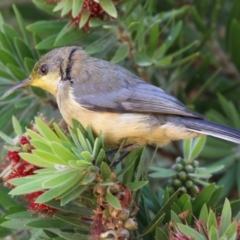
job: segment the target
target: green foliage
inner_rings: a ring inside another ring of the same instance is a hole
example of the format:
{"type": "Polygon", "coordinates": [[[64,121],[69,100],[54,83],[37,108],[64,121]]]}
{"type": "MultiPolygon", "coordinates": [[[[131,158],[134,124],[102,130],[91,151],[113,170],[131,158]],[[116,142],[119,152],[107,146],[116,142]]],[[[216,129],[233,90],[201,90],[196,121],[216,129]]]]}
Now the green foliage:
{"type": "MultiPolygon", "coordinates": [[[[98,196],[93,194],[96,186],[103,187],[106,191],[106,201],[108,205],[118,210],[122,208],[120,201],[112,188],[116,180],[132,191],[132,198],[139,209],[136,216],[138,227],[131,236],[140,239],[182,239],[176,233],[193,236],[197,239],[206,239],[205,231],[208,235],[208,239],[235,239],[237,235],[236,226],[239,220],[239,209],[240,179],[239,148],[234,144],[211,138],[202,138],[184,141],[182,151],[179,142],[153,152],[151,148],[137,150],[128,155],[120,164],[114,167],[114,161],[120,157],[121,150],[111,155],[106,154],[109,150],[104,147],[102,137],[95,138],[90,128],[84,129],[75,121],[67,134],[55,121],[51,126],[37,117],[35,121],[37,132],[30,128],[24,130],[39,112],[50,118],[59,114],[54,100],[50,95],[39,89],[29,88],[13,94],[0,103],[0,136],[8,146],[3,149],[2,159],[5,159],[6,151],[19,151],[22,147],[16,144],[16,139],[25,134],[30,137],[30,142],[34,149],[31,154],[27,151],[21,152],[21,157],[29,163],[39,166],[34,175],[10,180],[16,187],[9,193],[16,195],[13,199],[4,186],[0,186],[0,238],[16,234],[17,239],[88,239],[91,231],[90,223],[95,216],[92,210],[96,210],[98,196]],[[60,210],[49,219],[39,213],[31,214],[19,195],[37,191],[45,191],[37,199],[38,203],[43,203],[60,210]],[[206,231],[194,229],[197,221],[203,221],[206,226],[206,231]],[[220,228],[217,216],[221,213],[221,223],[220,228]],[[78,219],[90,219],[87,223],[78,219]],[[101,175],[101,183],[96,180],[101,175]],[[13,129],[16,133],[12,139],[13,129]]],[[[5,5],[0,15],[0,96],[10,87],[28,76],[39,57],[52,48],[69,45],[80,45],[91,55],[122,65],[147,81],[175,95],[191,109],[206,115],[210,120],[240,129],[239,108],[240,55],[238,44],[240,33],[239,1],[194,1],[190,3],[186,1],[128,0],[118,1],[102,0],[98,1],[105,13],[100,17],[93,16],[85,9],[83,0],[63,0],[46,4],[46,0],[32,0],[33,4],[16,1],[17,7],[5,5]],[[74,21],[84,9],[78,23],[74,21]],[[34,5],[40,10],[36,11],[34,5]]],[[[106,235],[106,239],[113,235],[106,235]]]]}

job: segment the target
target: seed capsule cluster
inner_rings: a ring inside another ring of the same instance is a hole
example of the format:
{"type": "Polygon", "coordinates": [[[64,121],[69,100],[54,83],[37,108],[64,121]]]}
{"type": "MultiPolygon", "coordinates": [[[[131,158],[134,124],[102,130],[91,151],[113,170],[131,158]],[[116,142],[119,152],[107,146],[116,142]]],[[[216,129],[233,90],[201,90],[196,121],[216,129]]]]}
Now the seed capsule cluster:
{"type": "Polygon", "coordinates": [[[98,207],[95,213],[95,217],[91,229],[91,233],[92,239],[98,239],[98,233],[102,233],[100,237],[106,237],[109,235],[113,235],[115,240],[126,240],[130,239],[130,232],[137,229],[137,223],[133,217],[134,214],[132,210],[132,194],[129,188],[119,183],[115,183],[110,186],[106,186],[96,185],[94,189],[94,194],[97,198],[98,207]],[[109,204],[106,198],[108,192],[117,198],[121,205],[121,209],[117,209],[109,204]],[[98,228],[101,226],[101,229],[98,228]]]}
{"type": "Polygon", "coordinates": [[[199,190],[198,186],[194,183],[193,178],[188,174],[196,173],[199,165],[199,162],[196,160],[189,162],[181,158],[177,158],[175,163],[172,168],[176,171],[176,175],[174,175],[169,181],[169,185],[168,183],[170,193],[174,193],[175,191],[179,190],[180,194],[184,194],[186,193],[190,195],[191,197],[195,197],[199,194],[199,190]]]}

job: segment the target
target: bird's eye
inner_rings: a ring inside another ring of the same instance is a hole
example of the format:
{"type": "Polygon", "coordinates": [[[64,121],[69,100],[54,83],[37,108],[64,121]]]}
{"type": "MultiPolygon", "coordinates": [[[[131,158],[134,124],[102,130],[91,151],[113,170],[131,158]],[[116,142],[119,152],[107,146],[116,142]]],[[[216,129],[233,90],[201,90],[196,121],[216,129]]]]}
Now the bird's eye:
{"type": "Polygon", "coordinates": [[[49,69],[48,70],[48,65],[45,64],[41,66],[40,70],[42,75],[46,75],[47,74],[49,69]]]}

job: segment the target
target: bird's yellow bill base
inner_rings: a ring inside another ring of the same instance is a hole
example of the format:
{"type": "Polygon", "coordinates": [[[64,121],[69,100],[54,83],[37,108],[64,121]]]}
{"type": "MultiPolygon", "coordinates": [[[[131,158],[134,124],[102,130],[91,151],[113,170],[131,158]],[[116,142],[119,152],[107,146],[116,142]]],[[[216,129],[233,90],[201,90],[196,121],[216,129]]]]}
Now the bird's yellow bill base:
{"type": "Polygon", "coordinates": [[[11,94],[17,90],[21,88],[23,88],[27,86],[31,85],[32,81],[32,79],[30,78],[28,78],[18,83],[12,87],[6,92],[5,93],[1,98],[0,96],[0,101],[4,99],[11,94]]]}

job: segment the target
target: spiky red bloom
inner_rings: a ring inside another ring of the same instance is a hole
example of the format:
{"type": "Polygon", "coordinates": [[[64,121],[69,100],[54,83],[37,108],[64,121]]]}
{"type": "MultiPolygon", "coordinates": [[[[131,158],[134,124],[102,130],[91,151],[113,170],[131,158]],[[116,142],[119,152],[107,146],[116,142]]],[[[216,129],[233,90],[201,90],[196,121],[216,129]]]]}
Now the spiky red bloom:
{"type": "MultiPolygon", "coordinates": [[[[71,11],[65,15],[71,19],[71,22],[75,24],[78,27],[84,13],[88,12],[89,14],[88,19],[84,25],[83,28],[85,31],[89,31],[90,30],[89,21],[93,18],[97,18],[103,20],[104,16],[108,16],[107,13],[106,13],[98,2],[94,0],[84,0],[84,2],[81,10],[76,17],[73,17],[72,12],[73,11],[71,11]]],[[[61,2],[61,0],[47,0],[47,3],[56,3],[61,2]]],[[[116,1],[114,0],[111,1],[115,4],[116,1]]]]}
{"type": "Polygon", "coordinates": [[[40,203],[36,203],[35,200],[44,193],[43,191],[39,191],[37,192],[31,193],[24,196],[24,197],[28,202],[28,210],[35,211],[42,213],[47,213],[49,215],[50,213],[50,215],[56,212],[56,209],[45,204],[40,203]]]}
{"type": "Polygon", "coordinates": [[[29,144],[29,139],[28,141],[27,137],[23,136],[19,138],[21,139],[19,141],[21,145],[29,144]]]}
{"type": "Polygon", "coordinates": [[[17,164],[19,162],[20,158],[20,157],[17,151],[13,151],[9,150],[7,153],[7,159],[10,163],[15,164],[17,164]]]}

